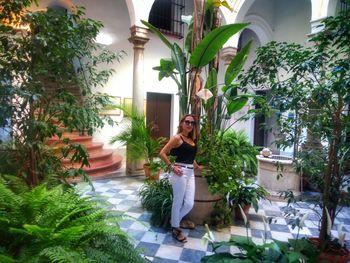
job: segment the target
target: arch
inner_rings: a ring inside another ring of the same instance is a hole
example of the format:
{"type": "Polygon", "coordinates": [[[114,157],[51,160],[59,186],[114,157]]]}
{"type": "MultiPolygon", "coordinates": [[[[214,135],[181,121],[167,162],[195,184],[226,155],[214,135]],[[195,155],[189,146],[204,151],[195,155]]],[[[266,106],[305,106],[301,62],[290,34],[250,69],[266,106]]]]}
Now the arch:
{"type": "MultiPolygon", "coordinates": [[[[247,12],[255,0],[238,0],[234,3],[233,10],[234,8],[234,13],[231,12],[225,8],[221,8],[221,10],[223,17],[227,24],[235,23],[239,23],[243,22],[244,19],[247,12]]],[[[227,46],[238,47],[238,43],[240,34],[236,34],[223,46],[227,46]]]]}
{"type": "Polygon", "coordinates": [[[53,0],[48,3],[48,7],[52,7],[55,6],[64,8],[69,11],[74,11],[72,10],[74,5],[73,4],[71,0],[53,0]]]}
{"type": "Polygon", "coordinates": [[[273,36],[273,32],[269,24],[260,16],[251,14],[245,17],[245,21],[250,23],[247,28],[253,31],[257,36],[262,46],[271,40],[273,36]]]}
{"type": "Polygon", "coordinates": [[[130,26],[137,26],[144,27],[140,20],[144,20],[148,21],[148,17],[151,9],[154,2],[154,0],[125,0],[128,9],[130,20],[130,26]]]}

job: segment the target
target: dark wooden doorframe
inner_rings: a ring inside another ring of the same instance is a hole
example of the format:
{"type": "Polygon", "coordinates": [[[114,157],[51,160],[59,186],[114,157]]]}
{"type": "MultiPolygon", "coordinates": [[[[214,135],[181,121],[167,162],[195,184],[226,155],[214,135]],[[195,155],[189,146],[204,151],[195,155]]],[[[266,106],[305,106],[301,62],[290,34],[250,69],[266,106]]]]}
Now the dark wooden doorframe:
{"type": "Polygon", "coordinates": [[[146,124],[152,126],[152,136],[156,138],[160,137],[164,137],[168,139],[170,138],[171,118],[171,103],[172,99],[171,94],[156,93],[152,92],[147,92],[146,115],[146,124]]]}

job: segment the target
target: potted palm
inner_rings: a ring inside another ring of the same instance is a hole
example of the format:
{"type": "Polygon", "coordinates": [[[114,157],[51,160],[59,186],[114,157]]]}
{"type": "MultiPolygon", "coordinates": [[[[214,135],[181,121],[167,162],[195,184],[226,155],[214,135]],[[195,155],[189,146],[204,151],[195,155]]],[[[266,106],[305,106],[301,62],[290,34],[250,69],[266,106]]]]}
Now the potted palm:
{"type": "MultiPolygon", "coordinates": [[[[295,145],[295,164],[304,171],[316,170],[311,180],[317,180],[317,185],[321,194],[318,204],[322,212],[320,220],[320,233],[318,239],[319,248],[324,252],[331,247],[332,239],[330,230],[336,216],[342,205],[349,204],[349,195],[344,190],[350,191],[346,177],[345,163],[350,159],[350,147],[346,137],[350,130],[349,108],[350,100],[349,80],[350,56],[349,41],[350,43],[350,9],[342,12],[336,17],[330,17],[323,20],[324,29],[312,37],[311,42],[314,46],[307,48],[297,44],[279,43],[273,42],[257,50],[257,58],[252,67],[242,78],[242,85],[267,86],[271,87],[272,104],[268,105],[275,111],[280,112],[278,121],[284,134],[281,141],[285,145],[295,145]],[[312,134],[313,140],[318,139],[320,143],[307,145],[307,138],[304,134],[312,134]],[[294,118],[286,118],[286,112],[293,112],[294,118]],[[313,162],[308,161],[311,155],[313,162]],[[317,108],[309,107],[317,104],[317,108]],[[281,72],[285,77],[280,78],[281,72]]],[[[338,254],[343,251],[347,261],[350,256],[349,251],[345,250],[338,250],[338,254]]]]}
{"type": "Polygon", "coordinates": [[[128,116],[131,116],[125,120],[124,125],[122,132],[112,137],[110,141],[111,143],[120,142],[127,147],[127,160],[145,160],[144,169],[146,177],[155,179],[159,179],[160,170],[166,166],[161,160],[157,158],[159,152],[165,141],[165,138],[161,137],[157,138],[153,138],[151,134],[151,130],[152,128],[146,125],[144,116],[135,114],[136,113],[130,114],[129,112],[128,116]]]}

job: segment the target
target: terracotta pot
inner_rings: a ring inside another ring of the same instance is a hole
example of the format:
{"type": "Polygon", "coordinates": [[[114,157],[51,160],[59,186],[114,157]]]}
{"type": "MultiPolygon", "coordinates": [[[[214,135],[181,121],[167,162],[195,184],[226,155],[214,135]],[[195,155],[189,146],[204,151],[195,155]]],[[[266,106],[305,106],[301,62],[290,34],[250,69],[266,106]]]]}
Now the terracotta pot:
{"type": "Polygon", "coordinates": [[[145,163],[143,166],[144,172],[146,177],[152,180],[159,180],[161,171],[160,170],[156,173],[152,175],[151,174],[149,168],[150,164],[149,163],[145,163]]]}
{"type": "MultiPolygon", "coordinates": [[[[337,263],[345,263],[350,262],[350,254],[349,250],[345,249],[339,249],[333,248],[331,247],[325,251],[321,252],[317,259],[317,263],[322,263],[320,262],[326,263],[324,262],[337,263]]],[[[321,246],[320,245],[320,243],[319,238],[309,238],[310,241],[317,247],[321,246]]]]}
{"type": "MultiPolygon", "coordinates": [[[[232,212],[233,212],[233,215],[234,219],[239,220],[243,220],[243,217],[240,209],[238,206],[234,208],[232,212]]],[[[251,208],[251,204],[247,204],[242,206],[243,211],[247,217],[248,217],[250,206],[251,208]]]]}

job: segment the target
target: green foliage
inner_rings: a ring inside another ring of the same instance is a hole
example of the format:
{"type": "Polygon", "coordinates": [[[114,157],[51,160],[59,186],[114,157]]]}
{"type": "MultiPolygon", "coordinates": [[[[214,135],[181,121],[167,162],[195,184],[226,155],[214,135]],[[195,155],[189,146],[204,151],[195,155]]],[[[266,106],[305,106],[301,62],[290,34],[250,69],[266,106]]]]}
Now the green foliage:
{"type": "Polygon", "coordinates": [[[231,37],[238,32],[247,26],[249,24],[240,23],[235,24],[230,24],[221,26],[216,28],[205,36],[198,44],[193,51],[189,60],[189,63],[196,68],[200,68],[206,66],[210,61],[214,59],[214,58],[222,47],[227,41],[231,37]]]}
{"type": "Polygon", "coordinates": [[[311,262],[315,262],[316,257],[318,252],[314,245],[308,240],[304,238],[297,240],[289,239],[288,242],[283,242],[276,240],[259,244],[254,243],[251,237],[247,236],[232,236],[229,241],[222,241],[220,242],[211,240],[210,245],[212,246],[214,254],[213,255],[205,256],[201,259],[201,263],[228,262],[232,263],[237,262],[254,263],[259,262],[288,263],[311,262]],[[219,248],[226,246],[234,246],[239,248],[240,252],[234,253],[233,254],[226,252],[219,252],[219,248]]]}
{"type": "MultiPolygon", "coordinates": [[[[154,158],[157,157],[166,139],[162,137],[157,138],[153,138],[151,134],[152,130],[152,127],[146,125],[144,116],[129,112],[128,114],[131,118],[124,120],[124,126],[121,133],[112,137],[110,141],[111,143],[120,142],[127,146],[127,158],[131,160],[139,160],[146,159],[146,162],[150,163],[154,163],[154,158]]],[[[123,107],[120,108],[124,111],[123,107]]]]}
{"type": "Polygon", "coordinates": [[[121,219],[120,215],[110,213],[101,208],[101,204],[89,198],[82,198],[72,189],[64,190],[61,185],[48,190],[45,183],[30,190],[21,191],[17,189],[25,189],[25,185],[21,186],[18,182],[1,179],[0,190],[0,249],[0,256],[1,262],[145,262],[134,249],[127,236],[120,228],[118,223],[121,219]],[[10,189],[16,184],[15,190],[10,189]]]}
{"type": "Polygon", "coordinates": [[[210,215],[210,219],[209,223],[211,227],[212,226],[218,229],[220,229],[231,225],[232,223],[232,214],[230,209],[223,201],[216,203],[212,212],[210,215]]]}
{"type": "Polygon", "coordinates": [[[256,157],[258,153],[256,149],[249,141],[244,132],[236,132],[232,130],[229,130],[225,132],[218,132],[212,135],[205,133],[205,129],[202,129],[199,145],[200,152],[199,152],[197,160],[200,163],[207,164],[207,168],[204,173],[207,179],[209,186],[209,190],[213,193],[220,193],[225,195],[241,182],[249,178],[255,178],[257,170],[256,157]]]}
{"type": "MultiPolygon", "coordinates": [[[[152,68],[160,72],[158,77],[159,81],[166,77],[172,78],[178,87],[180,97],[179,101],[180,105],[180,116],[195,110],[191,101],[195,97],[194,90],[195,82],[191,76],[198,74],[202,69],[206,69],[209,73],[206,82],[206,88],[212,91],[214,98],[203,104],[203,108],[208,116],[208,112],[217,112],[216,120],[209,114],[210,123],[214,124],[214,122],[221,123],[223,116],[228,113],[230,115],[239,110],[245,105],[248,99],[244,100],[240,99],[234,100],[226,92],[222,97],[222,101],[224,110],[217,108],[216,97],[218,90],[217,74],[214,78],[212,72],[218,70],[214,68],[207,69],[211,61],[215,58],[225,42],[233,35],[248,25],[246,24],[230,24],[213,28],[213,18],[214,6],[210,3],[206,3],[206,15],[210,12],[211,21],[207,26],[206,34],[203,39],[199,42],[193,50],[188,49],[187,52],[180,47],[175,43],[171,44],[161,32],[156,27],[145,21],[141,22],[160,38],[160,40],[171,50],[171,58],[167,59],[161,58],[159,66],[152,68]],[[226,104],[231,106],[226,110],[226,104]],[[237,102],[240,105],[236,106],[237,102]]],[[[251,42],[249,42],[236,56],[226,71],[225,85],[230,86],[242,68],[250,50],[251,42]]],[[[193,34],[193,26],[191,23],[188,34],[193,34]]],[[[186,43],[188,39],[192,40],[192,35],[186,37],[186,43]]],[[[216,124],[215,127],[219,127],[221,124],[216,124]]]]}
{"type": "MultiPolygon", "coordinates": [[[[58,159],[54,163],[55,155],[45,145],[48,138],[62,135],[62,125],[68,130],[76,130],[90,134],[97,128],[104,127],[104,118],[99,116],[99,111],[110,102],[109,96],[92,91],[106,82],[113,71],[108,69],[98,70],[99,63],[109,64],[116,59],[121,59],[123,52],[114,54],[96,44],[95,39],[102,25],[101,23],[84,17],[83,8],[76,8],[74,12],[69,15],[55,8],[50,8],[46,11],[33,12],[25,9],[37,1],[16,1],[4,0],[1,4],[4,8],[0,15],[0,74],[2,78],[0,85],[0,98],[1,102],[0,119],[0,127],[5,127],[11,135],[11,139],[8,145],[2,145],[2,149],[9,152],[15,173],[26,178],[28,184],[35,185],[51,176],[60,177],[64,171],[58,165],[58,159]],[[2,21],[11,21],[15,18],[16,22],[30,26],[30,31],[18,30],[2,21]]],[[[87,161],[83,153],[82,157],[86,165],[87,161]]],[[[111,119],[105,119],[111,124],[111,119]]],[[[76,151],[77,155],[83,151],[76,151]]]]}
{"type": "Polygon", "coordinates": [[[258,211],[258,201],[265,198],[269,195],[267,191],[262,187],[256,184],[254,184],[252,180],[246,180],[239,182],[229,182],[225,184],[225,188],[229,191],[226,197],[228,201],[231,208],[239,207],[238,205],[244,206],[245,205],[252,205],[256,212],[258,211]]]}
{"type": "Polygon", "coordinates": [[[158,226],[167,227],[169,226],[169,222],[171,211],[173,195],[172,194],[172,188],[168,178],[164,178],[160,180],[146,180],[144,184],[140,190],[139,194],[141,201],[141,205],[150,212],[152,213],[150,221],[152,225],[158,226]]]}
{"type": "Polygon", "coordinates": [[[320,236],[322,244],[328,239],[326,214],[327,209],[333,222],[338,210],[338,204],[344,201],[343,189],[348,183],[345,176],[346,161],[350,159],[350,144],[348,140],[350,131],[350,118],[348,112],[350,101],[350,49],[349,45],[350,37],[350,10],[346,10],[335,17],[326,18],[323,22],[324,28],[311,39],[312,47],[304,47],[298,44],[272,42],[257,50],[257,58],[253,65],[243,77],[241,82],[243,86],[263,86],[271,89],[268,101],[272,112],[277,112],[278,123],[283,136],[279,143],[282,147],[294,145],[295,160],[299,169],[304,172],[320,190],[323,196],[318,205],[323,209],[320,236]],[[302,149],[301,153],[298,149],[302,149]]]}

